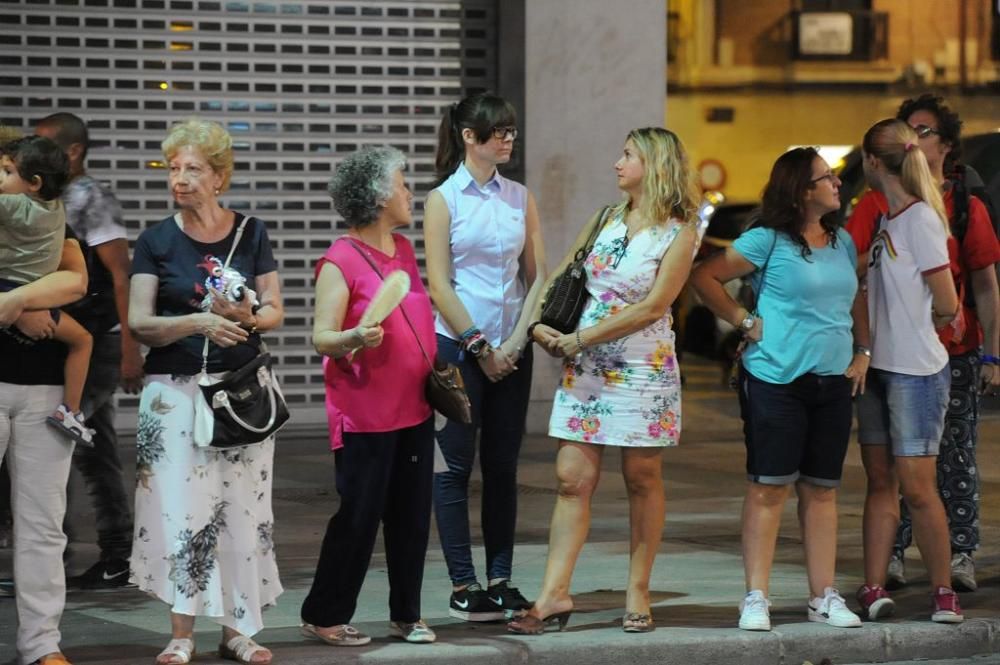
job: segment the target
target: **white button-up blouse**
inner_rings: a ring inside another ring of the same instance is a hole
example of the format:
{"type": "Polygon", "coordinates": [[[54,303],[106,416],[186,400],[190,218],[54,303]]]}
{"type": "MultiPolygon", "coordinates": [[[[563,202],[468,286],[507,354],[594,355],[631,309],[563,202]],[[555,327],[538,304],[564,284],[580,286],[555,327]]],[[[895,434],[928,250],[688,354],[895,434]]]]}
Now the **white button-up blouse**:
{"type": "MultiPolygon", "coordinates": [[[[463,164],[437,188],[447,204],[450,216],[451,284],[473,321],[493,346],[498,345],[512,334],[524,303],[525,287],[519,273],[519,259],[525,243],[525,216],[528,194],[527,188],[496,173],[481,188],[463,164]]],[[[463,331],[453,331],[438,312],[435,331],[452,339],[458,339],[463,331]]]]}

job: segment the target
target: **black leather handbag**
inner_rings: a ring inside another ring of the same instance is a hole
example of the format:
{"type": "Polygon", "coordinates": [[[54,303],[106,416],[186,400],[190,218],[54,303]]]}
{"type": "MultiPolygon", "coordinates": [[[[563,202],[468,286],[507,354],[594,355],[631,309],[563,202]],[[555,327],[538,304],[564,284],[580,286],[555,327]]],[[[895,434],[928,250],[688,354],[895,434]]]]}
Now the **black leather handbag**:
{"type": "Polygon", "coordinates": [[[272,359],[269,353],[261,352],[254,360],[229,374],[215,384],[199,386],[214,415],[214,425],[212,439],[209,445],[215,448],[227,448],[259,443],[273,434],[289,420],[289,412],[272,368],[272,359]]]}
{"type": "Polygon", "coordinates": [[[571,333],[576,329],[587,299],[585,262],[606,220],[611,206],[606,206],[599,215],[586,241],[575,253],[573,260],[561,274],[555,277],[544,297],[539,322],[565,334],[571,333]]]}

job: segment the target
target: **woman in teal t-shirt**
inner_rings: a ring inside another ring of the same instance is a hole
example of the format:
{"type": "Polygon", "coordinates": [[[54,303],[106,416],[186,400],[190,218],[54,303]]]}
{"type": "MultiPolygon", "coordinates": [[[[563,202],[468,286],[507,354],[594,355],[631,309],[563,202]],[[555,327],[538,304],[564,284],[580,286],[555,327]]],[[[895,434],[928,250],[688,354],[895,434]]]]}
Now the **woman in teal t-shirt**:
{"type": "Polygon", "coordinates": [[[860,627],[860,619],[848,609],[834,586],[837,517],[836,498],[852,422],[852,396],[862,388],[869,360],[867,315],[858,287],[855,249],[849,235],[823,216],[840,208],[839,179],[813,148],[796,148],[777,159],[765,188],[759,225],[740,236],[731,247],[711,258],[692,273],[692,283],[705,303],[718,316],[742,330],[748,343],[741,359],[739,388],[747,457],[748,488],[744,502],[742,536],[747,595],[740,604],[740,629],[770,630],[768,586],[782,510],[793,483],[797,491],[809,586],[808,619],[840,627],[860,627]],[[726,294],[723,283],[749,274],[758,302],[753,314],[726,294]]]}

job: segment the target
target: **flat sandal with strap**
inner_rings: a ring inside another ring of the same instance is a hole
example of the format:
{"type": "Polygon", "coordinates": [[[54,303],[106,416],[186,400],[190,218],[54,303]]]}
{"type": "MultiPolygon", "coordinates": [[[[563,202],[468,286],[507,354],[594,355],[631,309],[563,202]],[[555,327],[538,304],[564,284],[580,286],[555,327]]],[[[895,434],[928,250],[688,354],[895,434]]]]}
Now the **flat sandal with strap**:
{"type": "Polygon", "coordinates": [[[190,662],[195,653],[195,649],[194,640],[187,638],[175,638],[170,641],[166,647],[156,658],[156,663],[167,665],[184,665],[190,662]],[[163,660],[164,657],[170,657],[172,660],[163,660]]]}
{"type": "Polygon", "coordinates": [[[220,643],[219,648],[219,654],[221,658],[236,661],[244,665],[269,665],[273,657],[269,649],[258,644],[250,637],[243,635],[236,635],[224,643],[220,643]],[[252,658],[259,653],[267,653],[272,656],[266,660],[256,661],[252,658]]]}

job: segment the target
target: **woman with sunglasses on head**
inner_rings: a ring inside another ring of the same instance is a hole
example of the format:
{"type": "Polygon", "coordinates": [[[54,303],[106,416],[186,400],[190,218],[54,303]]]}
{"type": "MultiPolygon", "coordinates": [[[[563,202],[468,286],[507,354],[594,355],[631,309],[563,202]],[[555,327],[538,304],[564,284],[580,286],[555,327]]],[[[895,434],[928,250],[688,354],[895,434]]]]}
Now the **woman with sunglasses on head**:
{"type": "MultiPolygon", "coordinates": [[[[948,518],[951,544],[951,581],[958,591],[973,591],[977,588],[973,556],[979,545],[979,487],[976,454],[980,391],[995,390],[1000,386],[1000,304],[995,267],[1000,257],[1000,248],[986,206],[974,193],[967,167],[959,162],[961,146],[961,119],[939,96],[926,94],[906,100],[900,105],[896,117],[913,127],[934,181],[940,186],[952,236],[948,241],[951,272],[957,287],[965,286],[963,302],[964,334],[956,335],[950,325],[938,333],[948,352],[950,373],[950,399],[937,462],[937,483],[948,518]]],[[[889,211],[885,195],[873,189],[860,199],[847,225],[860,254],[866,255],[881,217],[889,211]]],[[[886,588],[891,590],[905,584],[904,553],[912,542],[912,523],[904,501],[900,503],[900,522],[886,576],[886,588]]]]}
{"type": "Polygon", "coordinates": [[[742,330],[748,342],[740,362],[739,395],[747,455],[748,485],[743,507],[742,538],[746,594],[740,605],[740,629],[770,631],[768,590],[783,507],[793,485],[796,491],[809,588],[808,619],[838,627],[856,627],[862,624],[834,587],[837,538],[837,494],[852,424],[852,395],[863,388],[869,343],[864,298],[859,296],[855,249],[849,235],[825,216],[840,208],[839,180],[814,148],[795,148],[778,157],[764,191],[759,224],[742,234],[730,247],[702,264],[692,273],[692,284],[713,313],[742,330]],[[728,295],[723,286],[727,281],[750,274],[758,311],[754,315],[728,295]]]}
{"type": "Polygon", "coordinates": [[[650,127],[629,131],[621,156],[614,166],[622,199],[596,215],[580,233],[554,275],[564,271],[595,228],[600,230],[585,262],[587,299],[576,331],[565,335],[542,323],[531,324],[533,339],[551,355],[565,358],[562,382],[554,397],[548,434],[557,440],[556,470],[558,494],[551,522],[547,562],[539,596],[529,611],[508,624],[510,633],[539,634],[552,619],[563,629],[573,608],[570,587],[572,573],[589,529],[591,500],[599,479],[604,449],[618,447],[629,503],[630,555],[622,629],[630,634],[654,630],[648,591],[652,569],[661,540],[665,511],[662,465],[664,448],[677,445],[681,430],[680,377],[674,349],[671,306],[686,281],[697,245],[696,203],[684,149],[677,136],[664,128],[650,127]]]}
{"type": "Polygon", "coordinates": [[[880,217],[862,271],[867,277],[872,356],[864,394],[858,399],[858,436],[868,483],[863,520],[865,583],[856,594],[862,610],[871,621],[891,614],[895,605],[883,587],[899,519],[899,493],[904,497],[932,587],[932,621],[953,624],[963,620],[958,598],[951,585],[949,532],[946,515],[937,489],[936,464],[949,398],[949,356],[936,331],[952,322],[962,310],[949,267],[947,215],[938,184],[934,180],[914,129],[901,119],[885,119],[869,129],[863,140],[863,168],[870,186],[885,197],[888,212],[880,217]]]}
{"type": "Polygon", "coordinates": [[[435,475],[434,502],[438,529],[452,586],[449,615],[469,621],[494,621],[530,605],[511,583],[517,500],[516,473],[530,390],[532,358],[527,336],[529,320],[545,279],[543,241],[534,198],[524,186],[502,176],[496,168],[510,160],[517,133],[515,109],[505,100],[489,93],[477,93],[447,107],[440,126],[436,161],[438,184],[426,200],[423,223],[429,292],[437,311],[438,358],[459,366],[472,406],[472,425],[449,420],[436,436],[449,470],[435,475]],[[487,590],[480,585],[472,559],[468,498],[477,429],[480,433],[480,464],[482,475],[482,526],[486,557],[487,590]]]}

